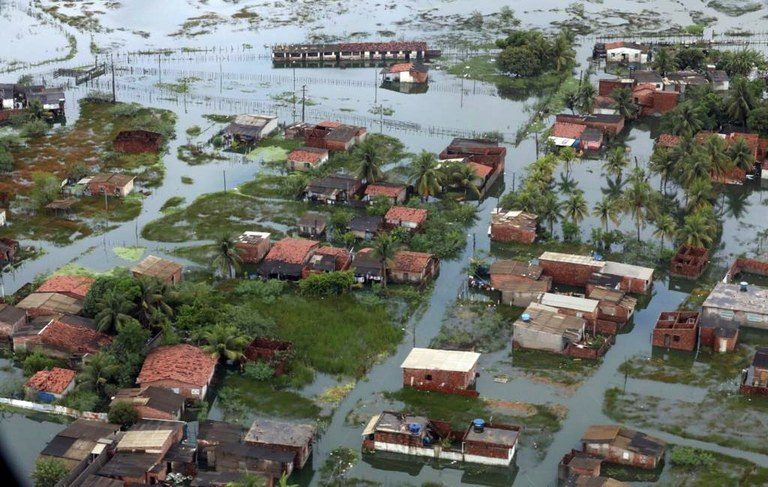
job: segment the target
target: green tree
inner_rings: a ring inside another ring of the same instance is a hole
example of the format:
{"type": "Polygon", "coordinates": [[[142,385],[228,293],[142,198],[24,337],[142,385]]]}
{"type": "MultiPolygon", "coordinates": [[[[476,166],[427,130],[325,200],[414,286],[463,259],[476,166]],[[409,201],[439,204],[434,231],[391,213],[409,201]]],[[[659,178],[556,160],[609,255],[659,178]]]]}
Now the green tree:
{"type": "Polygon", "coordinates": [[[54,359],[36,351],[25,357],[22,363],[22,368],[25,376],[30,376],[41,370],[51,369],[57,365],[57,361],[54,359]]]}
{"type": "Polygon", "coordinates": [[[663,76],[672,71],[677,70],[677,62],[669,48],[662,48],[655,53],[652,64],[653,69],[660,72],[663,76]]]}
{"type": "Polygon", "coordinates": [[[588,208],[586,200],[582,191],[575,191],[570,196],[563,204],[564,215],[569,218],[573,223],[577,224],[587,216],[588,212],[588,208]]]}
{"type": "Polygon", "coordinates": [[[606,175],[612,175],[616,177],[621,177],[623,171],[627,166],[629,162],[627,158],[625,147],[616,147],[609,152],[606,161],[603,165],[603,170],[606,175]]]}
{"type": "Polygon", "coordinates": [[[672,134],[687,138],[693,138],[698,132],[702,130],[704,124],[703,119],[703,113],[701,107],[689,102],[683,102],[673,110],[667,114],[665,120],[668,130],[672,134]]]}
{"type": "Polygon", "coordinates": [[[749,173],[754,170],[755,158],[753,152],[745,138],[739,137],[731,143],[728,152],[728,154],[734,166],[749,173]]]}
{"type": "Polygon", "coordinates": [[[238,361],[242,359],[245,349],[250,342],[248,338],[232,325],[217,323],[216,325],[202,331],[200,337],[203,342],[202,349],[213,357],[219,360],[225,360],[238,361]]]}
{"type": "Polygon", "coordinates": [[[664,213],[657,216],[654,221],[656,229],[654,233],[654,236],[660,239],[660,247],[663,251],[665,238],[668,238],[674,236],[677,230],[677,224],[674,218],[670,214],[664,213]]]}
{"type": "Polygon", "coordinates": [[[450,179],[454,187],[459,190],[463,190],[465,199],[468,195],[476,198],[480,198],[481,194],[480,190],[476,184],[478,176],[473,167],[467,164],[458,164],[450,174],[450,179]]]}
{"type": "Polygon", "coordinates": [[[368,139],[359,145],[356,153],[360,159],[357,168],[356,176],[360,179],[368,183],[374,183],[383,179],[383,174],[381,167],[383,161],[380,147],[373,140],[368,139]]]}
{"type": "Polygon", "coordinates": [[[637,241],[640,242],[640,230],[646,219],[648,209],[651,201],[650,196],[652,191],[641,171],[637,171],[629,180],[629,186],[625,192],[623,198],[622,206],[627,213],[631,215],[635,222],[637,234],[637,241]]]}
{"type": "Polygon", "coordinates": [[[575,149],[571,147],[566,147],[561,149],[558,153],[558,159],[564,163],[566,170],[566,174],[570,174],[571,164],[578,156],[578,155],[575,149]]]}
{"type": "Polygon", "coordinates": [[[684,218],[683,225],[678,232],[678,236],[683,243],[695,248],[709,248],[714,241],[714,237],[716,230],[715,224],[706,212],[702,211],[699,211],[689,214],[684,218]]]}
{"type": "Polygon", "coordinates": [[[130,313],[134,311],[134,304],[123,296],[114,290],[111,290],[100,299],[98,306],[99,311],[95,314],[95,320],[99,331],[108,332],[119,329],[121,325],[131,319],[130,313]]]}
{"type": "Polygon", "coordinates": [[[743,126],[747,126],[747,121],[751,112],[757,105],[760,93],[756,90],[754,85],[744,77],[739,76],[731,80],[728,95],[725,106],[726,112],[731,119],[743,126]]]}
{"type": "Polygon", "coordinates": [[[605,232],[608,232],[608,222],[610,221],[614,223],[614,225],[618,225],[619,222],[618,218],[619,214],[618,208],[615,200],[608,197],[604,197],[594,205],[592,215],[599,218],[605,232]]]}
{"type": "Polygon", "coordinates": [[[575,110],[579,104],[580,100],[579,93],[577,88],[573,88],[565,91],[562,95],[562,99],[565,106],[567,108],[575,115],[575,110]]]}
{"type": "Polygon", "coordinates": [[[726,151],[726,143],[718,134],[711,134],[704,142],[703,149],[709,160],[709,165],[713,173],[718,176],[722,176],[729,172],[732,168],[733,164],[726,151]]]}
{"type": "Polygon", "coordinates": [[[556,195],[552,192],[547,192],[541,199],[536,209],[537,214],[541,221],[549,223],[549,229],[550,235],[553,235],[554,226],[561,217],[562,205],[558,200],[556,195]]]}
{"type": "Polygon", "coordinates": [[[299,282],[299,289],[302,294],[312,296],[328,296],[339,295],[348,292],[355,282],[354,272],[350,271],[340,271],[338,272],[332,272],[312,274],[299,282]]]}
{"type": "Polygon", "coordinates": [[[414,159],[410,170],[411,176],[411,181],[423,201],[427,201],[430,196],[434,196],[440,192],[443,177],[438,168],[438,163],[434,154],[422,150],[421,154],[414,159]]]}
{"type": "Polygon", "coordinates": [[[53,458],[41,458],[36,461],[35,468],[32,474],[32,478],[34,482],[35,487],[52,487],[65,478],[69,474],[69,470],[65,464],[61,460],[53,458]]]}
{"type": "Polygon", "coordinates": [[[585,79],[582,83],[578,91],[578,108],[585,113],[591,113],[594,107],[594,101],[597,91],[594,86],[590,83],[588,79],[585,79]]]}
{"type": "Polygon", "coordinates": [[[638,107],[635,103],[633,99],[631,90],[627,88],[618,88],[612,91],[611,96],[613,100],[613,108],[617,110],[618,114],[628,119],[633,119],[636,115],[638,111],[638,107]]]}
{"type": "Polygon", "coordinates": [[[387,287],[387,273],[388,269],[392,264],[399,249],[399,243],[393,239],[391,235],[386,233],[381,233],[375,238],[372,243],[373,254],[381,266],[382,280],[382,286],[387,287]]]}
{"type": "Polygon", "coordinates": [[[121,425],[126,430],[140,419],[139,413],[133,404],[126,401],[119,401],[110,407],[108,414],[108,419],[110,423],[121,425]]]}
{"type": "Polygon", "coordinates": [[[231,279],[235,279],[237,272],[241,267],[242,260],[237,249],[235,239],[230,235],[223,235],[216,241],[216,254],[212,262],[214,266],[220,270],[223,276],[227,276],[231,279]]]}
{"type": "Polygon", "coordinates": [[[562,30],[555,38],[552,44],[551,57],[554,63],[557,72],[562,72],[572,65],[575,58],[575,52],[572,46],[572,41],[568,32],[562,30]]]}
{"type": "Polygon", "coordinates": [[[168,302],[170,291],[168,285],[155,278],[144,278],[137,279],[139,292],[135,301],[135,309],[139,322],[145,326],[150,326],[159,315],[169,317],[173,315],[173,310],[168,302]]]}
{"type": "Polygon", "coordinates": [[[677,51],[675,55],[675,68],[685,70],[697,70],[701,69],[706,56],[702,50],[698,48],[682,48],[677,51]]]}
{"type": "Polygon", "coordinates": [[[41,208],[53,201],[58,197],[60,190],[60,181],[54,174],[43,172],[36,172],[32,173],[33,187],[29,197],[36,208],[41,208]]]}
{"type": "Polygon", "coordinates": [[[87,390],[95,392],[102,398],[106,398],[108,396],[107,392],[112,381],[119,373],[122,366],[112,355],[102,351],[90,356],[83,366],[82,370],[78,376],[78,387],[87,390]]]}
{"type": "Polygon", "coordinates": [[[707,178],[701,178],[692,182],[686,189],[687,210],[690,212],[698,210],[711,205],[711,200],[713,197],[713,191],[711,181],[707,178]]]}
{"type": "Polygon", "coordinates": [[[497,57],[497,64],[499,69],[503,72],[516,77],[534,77],[540,75],[543,70],[541,59],[534,50],[526,46],[527,47],[509,47],[503,50],[497,57]]]}
{"type": "Polygon", "coordinates": [[[762,104],[751,111],[747,119],[747,126],[750,132],[757,133],[763,137],[768,136],[768,105],[762,104]]]}
{"type": "Polygon", "coordinates": [[[663,147],[657,147],[654,151],[651,157],[649,167],[651,171],[661,176],[661,188],[666,195],[667,185],[669,180],[675,173],[677,161],[672,157],[669,150],[663,147]]]}
{"type": "Polygon", "coordinates": [[[13,171],[14,167],[14,160],[13,156],[10,151],[7,150],[5,146],[0,145],[0,172],[8,172],[13,171]]]}

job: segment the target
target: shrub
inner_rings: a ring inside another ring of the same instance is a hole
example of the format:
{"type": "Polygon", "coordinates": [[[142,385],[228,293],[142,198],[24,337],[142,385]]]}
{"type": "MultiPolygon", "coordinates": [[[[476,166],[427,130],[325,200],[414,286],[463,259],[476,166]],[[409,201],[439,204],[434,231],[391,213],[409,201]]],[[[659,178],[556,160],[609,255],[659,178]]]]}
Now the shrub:
{"type": "Polygon", "coordinates": [[[285,287],[285,283],[275,279],[266,281],[254,280],[243,281],[238,284],[234,291],[237,296],[273,300],[284,292],[285,287]]]}
{"type": "Polygon", "coordinates": [[[245,364],[243,375],[250,379],[258,381],[269,381],[274,375],[274,370],[268,363],[259,361],[260,362],[253,362],[245,364]]]}
{"type": "Polygon", "coordinates": [[[671,450],[670,459],[672,465],[683,467],[689,469],[710,467],[714,464],[715,460],[714,456],[708,452],[691,447],[685,446],[676,446],[671,450]]]}
{"type": "Polygon", "coordinates": [[[57,365],[57,361],[50,357],[44,355],[38,352],[35,352],[25,358],[22,364],[22,368],[26,376],[30,376],[41,370],[49,369],[57,365]]]}
{"type": "Polygon", "coordinates": [[[39,208],[44,206],[56,199],[60,190],[59,180],[56,176],[50,173],[42,172],[34,172],[32,176],[34,186],[30,194],[31,200],[35,207],[39,208]]]}
{"type": "Polygon", "coordinates": [[[12,155],[4,146],[0,146],[0,172],[9,172],[13,170],[13,164],[14,160],[12,155]]]}
{"type": "Polygon", "coordinates": [[[122,425],[126,429],[135,423],[139,420],[139,414],[133,404],[121,401],[113,405],[108,412],[108,418],[110,423],[122,425]]]}
{"type": "Polygon", "coordinates": [[[24,123],[21,127],[20,132],[23,137],[28,138],[35,138],[44,136],[48,132],[49,128],[48,124],[46,122],[39,120],[35,120],[24,123]]]}
{"type": "Polygon", "coordinates": [[[40,458],[36,463],[34,472],[32,473],[32,477],[35,487],[49,487],[54,486],[68,475],[69,470],[65,464],[59,459],[54,459],[40,458]]]}
{"type": "Polygon", "coordinates": [[[299,282],[299,288],[301,293],[309,296],[326,296],[343,294],[348,291],[355,282],[353,271],[342,271],[340,272],[331,272],[319,274],[313,274],[299,282]]]}

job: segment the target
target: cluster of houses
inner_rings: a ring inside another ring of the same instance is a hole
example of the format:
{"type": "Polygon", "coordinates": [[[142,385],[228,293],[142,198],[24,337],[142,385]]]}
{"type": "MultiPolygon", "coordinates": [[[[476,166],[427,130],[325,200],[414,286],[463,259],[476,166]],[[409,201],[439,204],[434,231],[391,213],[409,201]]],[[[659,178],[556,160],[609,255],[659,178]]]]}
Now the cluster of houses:
{"type": "Polygon", "coordinates": [[[428,49],[427,43],[422,41],[387,41],[383,42],[352,42],[333,44],[303,44],[277,45],[272,47],[272,59],[275,64],[308,63],[314,62],[337,63],[347,61],[386,61],[391,60],[420,61],[439,56],[441,51],[428,49]]]}
{"type": "Polygon", "coordinates": [[[65,100],[65,96],[63,90],[59,88],[48,88],[44,85],[33,85],[11,84],[0,84],[0,123],[6,121],[12,116],[20,113],[24,110],[28,108],[33,101],[38,101],[49,117],[55,119],[64,114],[65,100]]]}

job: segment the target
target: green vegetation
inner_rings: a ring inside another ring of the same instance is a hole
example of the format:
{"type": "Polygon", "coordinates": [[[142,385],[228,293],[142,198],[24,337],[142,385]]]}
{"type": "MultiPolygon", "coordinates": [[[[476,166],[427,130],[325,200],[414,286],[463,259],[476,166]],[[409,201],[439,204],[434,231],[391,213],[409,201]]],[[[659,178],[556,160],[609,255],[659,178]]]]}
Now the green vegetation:
{"type": "Polygon", "coordinates": [[[759,11],[762,7],[761,3],[747,0],[710,0],[707,4],[708,7],[732,17],[738,17],[751,12],[759,11]]]}
{"type": "Polygon", "coordinates": [[[513,76],[526,78],[535,77],[547,72],[562,72],[570,70],[575,60],[575,52],[573,48],[573,35],[570,31],[564,30],[553,36],[547,37],[542,32],[535,30],[515,30],[505,39],[498,40],[496,44],[502,50],[497,59],[497,64],[500,70],[513,76]]]}
{"type": "Polygon", "coordinates": [[[703,451],[698,449],[676,445],[672,447],[670,455],[671,466],[669,470],[670,480],[674,485],[687,486],[704,486],[725,485],[758,486],[764,485],[768,480],[768,468],[756,465],[746,460],[712,452],[703,451]]]}
{"type": "Polygon", "coordinates": [[[62,480],[68,475],[69,471],[67,467],[61,460],[50,458],[40,458],[35,465],[35,469],[32,474],[32,478],[34,482],[35,487],[50,487],[55,485],[62,480]]]}
{"type": "Polygon", "coordinates": [[[121,425],[124,429],[128,428],[139,420],[140,418],[139,414],[135,406],[129,402],[123,402],[121,401],[110,407],[108,414],[108,419],[110,423],[121,425]]]}
{"type": "Polygon", "coordinates": [[[513,350],[507,363],[527,377],[533,380],[567,388],[574,388],[578,386],[598,369],[600,362],[573,358],[558,354],[535,350],[513,350]]]}
{"type": "Polygon", "coordinates": [[[269,415],[279,415],[283,417],[301,419],[309,419],[317,417],[320,413],[321,409],[310,400],[297,393],[285,390],[279,390],[267,383],[249,378],[243,375],[228,373],[218,394],[218,402],[228,420],[237,420],[252,412],[269,415]]]}
{"type": "MultiPolygon", "coordinates": [[[[458,303],[447,313],[439,333],[429,345],[433,348],[471,350],[490,352],[501,350],[508,346],[511,335],[511,324],[513,320],[508,313],[499,312],[497,307],[489,307],[487,303],[480,302],[476,303],[458,303]]],[[[517,309],[518,314],[523,310],[517,309]]]]}

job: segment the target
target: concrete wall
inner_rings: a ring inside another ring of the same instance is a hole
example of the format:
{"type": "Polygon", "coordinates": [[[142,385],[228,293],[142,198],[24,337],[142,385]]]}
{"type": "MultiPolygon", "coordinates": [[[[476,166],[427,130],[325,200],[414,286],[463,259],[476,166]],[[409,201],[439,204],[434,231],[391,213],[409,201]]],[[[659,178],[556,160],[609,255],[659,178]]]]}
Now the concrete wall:
{"type": "Polygon", "coordinates": [[[558,353],[562,353],[565,347],[564,340],[561,335],[532,330],[515,325],[513,333],[513,345],[521,348],[543,350],[558,353]]]}

